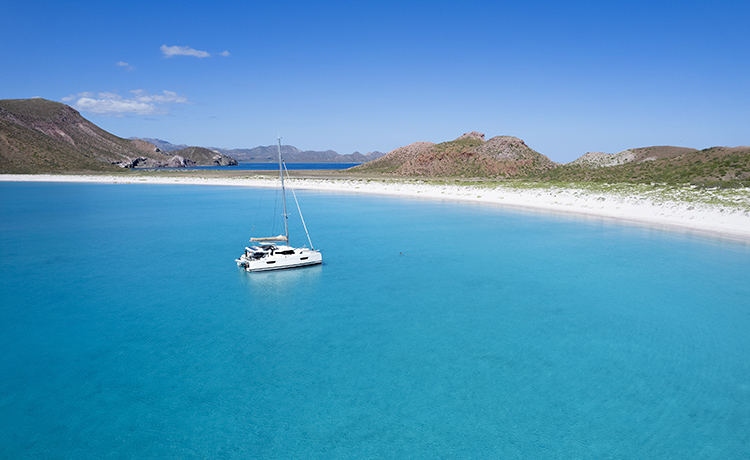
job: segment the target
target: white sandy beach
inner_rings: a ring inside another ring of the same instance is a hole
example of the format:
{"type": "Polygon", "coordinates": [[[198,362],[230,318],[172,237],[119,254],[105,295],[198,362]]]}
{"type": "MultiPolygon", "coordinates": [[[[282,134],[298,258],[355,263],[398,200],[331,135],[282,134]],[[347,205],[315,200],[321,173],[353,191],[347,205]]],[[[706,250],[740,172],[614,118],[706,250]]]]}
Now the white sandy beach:
{"type": "MultiPolygon", "coordinates": [[[[631,225],[645,225],[667,230],[692,233],[740,241],[750,244],[750,189],[720,190],[704,190],[680,187],[617,184],[613,185],[591,184],[572,184],[568,186],[522,183],[494,184],[486,186],[446,185],[411,180],[305,179],[292,178],[289,182],[294,188],[342,193],[358,193],[387,195],[439,200],[458,200],[554,213],[566,213],[618,220],[631,225]]],[[[132,184],[144,183],[173,185],[178,184],[250,187],[277,187],[276,177],[238,178],[160,177],[139,177],[84,175],[0,175],[0,181],[81,182],[132,184]]]]}

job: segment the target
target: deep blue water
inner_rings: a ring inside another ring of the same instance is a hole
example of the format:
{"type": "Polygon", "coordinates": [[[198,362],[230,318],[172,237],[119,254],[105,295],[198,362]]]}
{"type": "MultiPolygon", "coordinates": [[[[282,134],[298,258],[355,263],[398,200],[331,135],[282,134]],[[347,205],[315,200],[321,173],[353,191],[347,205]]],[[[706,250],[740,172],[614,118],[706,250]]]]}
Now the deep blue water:
{"type": "Polygon", "coordinates": [[[676,458],[742,459],[750,456],[750,247],[598,221],[509,211],[492,206],[298,191],[313,242],[324,253],[324,265],[289,271],[247,274],[233,264],[252,234],[267,231],[277,195],[273,190],[179,185],[0,183],[0,458],[676,458]]]}
{"type": "MultiPolygon", "coordinates": [[[[230,166],[196,166],[185,168],[158,168],[161,169],[196,169],[200,170],[204,169],[211,170],[278,170],[278,163],[239,163],[238,165],[230,166]]],[[[286,163],[287,170],[330,170],[347,169],[363,163],[286,163]]]]}

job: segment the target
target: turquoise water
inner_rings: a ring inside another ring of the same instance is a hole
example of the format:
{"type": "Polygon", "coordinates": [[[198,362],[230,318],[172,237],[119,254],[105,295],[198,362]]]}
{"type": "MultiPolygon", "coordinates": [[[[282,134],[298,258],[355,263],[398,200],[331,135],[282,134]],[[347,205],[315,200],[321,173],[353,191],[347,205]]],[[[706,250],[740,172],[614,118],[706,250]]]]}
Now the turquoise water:
{"type": "Polygon", "coordinates": [[[324,265],[291,271],[246,274],[232,262],[244,248],[254,222],[262,226],[277,197],[272,190],[177,185],[0,183],[0,458],[698,458],[739,459],[750,455],[750,247],[592,220],[507,211],[491,206],[298,191],[313,242],[324,254],[324,265]]]}

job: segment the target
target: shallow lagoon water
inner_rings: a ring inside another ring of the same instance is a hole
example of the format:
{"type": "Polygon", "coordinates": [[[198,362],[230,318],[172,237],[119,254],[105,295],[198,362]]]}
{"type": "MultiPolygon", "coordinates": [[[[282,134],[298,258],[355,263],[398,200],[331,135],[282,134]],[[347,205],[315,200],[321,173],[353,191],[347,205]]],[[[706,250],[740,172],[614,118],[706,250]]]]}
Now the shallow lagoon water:
{"type": "MultiPolygon", "coordinates": [[[[750,452],[750,247],[595,220],[511,211],[492,206],[298,191],[313,242],[324,254],[323,266],[288,271],[246,274],[233,263],[252,234],[267,233],[277,196],[274,190],[223,187],[131,184],[0,183],[0,369],[0,458],[748,458],[750,452]]],[[[294,243],[304,243],[304,234],[293,224],[294,243]]]]}

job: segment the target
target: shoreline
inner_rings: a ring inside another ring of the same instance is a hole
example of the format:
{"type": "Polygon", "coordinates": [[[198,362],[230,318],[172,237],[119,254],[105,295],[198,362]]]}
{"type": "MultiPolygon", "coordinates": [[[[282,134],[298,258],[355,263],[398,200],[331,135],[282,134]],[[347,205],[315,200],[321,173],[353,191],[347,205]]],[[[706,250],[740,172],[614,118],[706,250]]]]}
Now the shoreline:
{"type": "MultiPolygon", "coordinates": [[[[312,178],[299,178],[291,177],[289,181],[293,188],[328,192],[374,194],[435,200],[470,202],[545,213],[585,216],[616,221],[626,225],[647,226],[653,228],[750,244],[750,189],[719,190],[698,190],[687,187],[652,186],[641,184],[600,184],[574,183],[569,185],[538,183],[495,183],[484,185],[457,185],[432,181],[404,179],[312,178]]],[[[28,175],[0,174],[0,181],[23,182],[61,182],[135,184],[200,185],[273,188],[278,186],[278,177],[259,175],[251,178],[176,176],[150,177],[138,176],[130,177],[115,175],[54,175],[50,174],[28,175]]]]}

